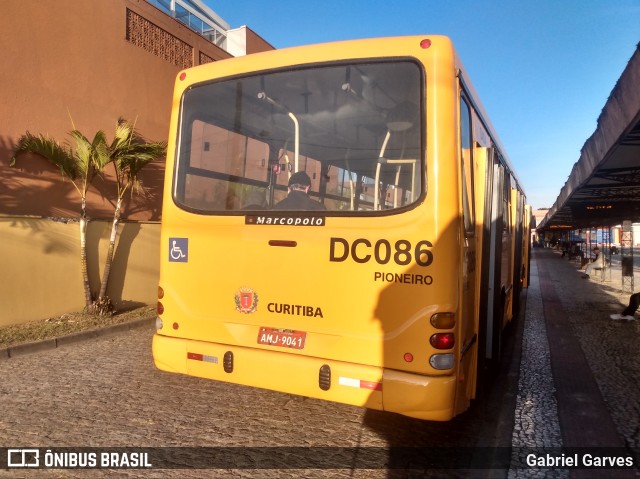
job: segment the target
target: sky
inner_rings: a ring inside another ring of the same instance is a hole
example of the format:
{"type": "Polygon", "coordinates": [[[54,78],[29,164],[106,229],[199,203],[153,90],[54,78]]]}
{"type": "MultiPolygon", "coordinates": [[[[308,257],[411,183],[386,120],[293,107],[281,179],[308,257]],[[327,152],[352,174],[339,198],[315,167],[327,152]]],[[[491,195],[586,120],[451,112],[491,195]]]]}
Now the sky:
{"type": "Polygon", "coordinates": [[[450,37],[527,194],[527,201],[534,209],[552,207],[580,155],[581,148],[597,127],[597,120],[610,94],[640,41],[640,0],[392,0],[324,0],[320,2],[297,0],[205,0],[206,4],[234,28],[246,25],[276,48],[351,39],[407,35],[442,34],[450,37]]]}

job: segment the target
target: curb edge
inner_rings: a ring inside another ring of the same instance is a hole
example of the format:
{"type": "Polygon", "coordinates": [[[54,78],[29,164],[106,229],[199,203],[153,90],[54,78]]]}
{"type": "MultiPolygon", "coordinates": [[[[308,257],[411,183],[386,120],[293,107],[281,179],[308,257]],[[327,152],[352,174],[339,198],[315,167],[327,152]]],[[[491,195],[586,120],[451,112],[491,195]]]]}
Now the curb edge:
{"type": "Polygon", "coordinates": [[[44,340],[20,344],[4,348],[0,348],[0,361],[16,357],[58,348],[67,345],[87,340],[136,329],[155,324],[156,315],[139,319],[76,332],[56,338],[44,339],[44,340]]]}

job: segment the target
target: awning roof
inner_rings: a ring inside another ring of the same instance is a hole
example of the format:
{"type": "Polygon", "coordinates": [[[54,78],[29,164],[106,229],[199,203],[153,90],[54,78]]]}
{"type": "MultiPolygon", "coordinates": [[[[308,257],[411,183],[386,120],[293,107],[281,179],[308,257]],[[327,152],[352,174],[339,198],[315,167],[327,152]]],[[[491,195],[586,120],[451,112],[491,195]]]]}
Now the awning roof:
{"type": "Polygon", "coordinates": [[[634,53],[608,99],[598,119],[596,130],[583,146],[579,160],[574,164],[571,174],[562,189],[555,203],[537,228],[539,230],[561,228],[579,228],[616,225],[625,220],[640,221],[640,43],[634,53]]]}

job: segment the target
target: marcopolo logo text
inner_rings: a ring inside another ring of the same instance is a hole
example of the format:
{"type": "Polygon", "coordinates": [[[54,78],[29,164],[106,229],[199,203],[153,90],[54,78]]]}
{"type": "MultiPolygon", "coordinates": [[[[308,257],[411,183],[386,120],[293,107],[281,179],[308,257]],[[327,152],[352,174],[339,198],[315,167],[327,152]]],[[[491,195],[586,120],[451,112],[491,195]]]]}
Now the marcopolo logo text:
{"type": "Polygon", "coordinates": [[[245,217],[245,224],[250,225],[269,225],[292,226],[325,226],[325,217],[290,216],[272,215],[250,215],[245,217]]]}

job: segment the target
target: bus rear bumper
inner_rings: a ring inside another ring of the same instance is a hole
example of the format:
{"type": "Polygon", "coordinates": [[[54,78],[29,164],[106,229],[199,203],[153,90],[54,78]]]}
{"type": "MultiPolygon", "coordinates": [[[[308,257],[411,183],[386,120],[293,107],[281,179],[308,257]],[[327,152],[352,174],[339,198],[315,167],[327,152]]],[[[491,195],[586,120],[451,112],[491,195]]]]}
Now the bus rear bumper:
{"type": "Polygon", "coordinates": [[[283,392],[379,410],[384,410],[422,419],[444,421],[452,418],[455,392],[455,378],[451,376],[431,377],[401,372],[377,367],[304,356],[280,351],[232,346],[166,336],[156,333],[153,338],[152,350],[155,365],[160,370],[283,392]],[[330,387],[324,391],[320,385],[320,369],[326,366],[330,369],[330,387]],[[232,359],[229,367],[230,354],[232,359]]]}

